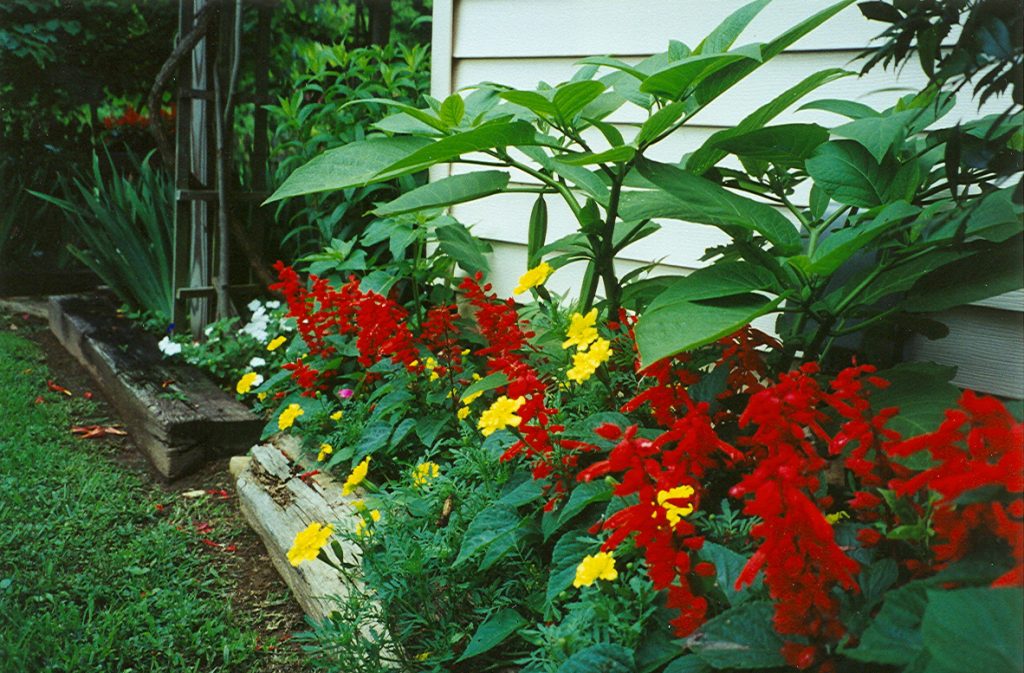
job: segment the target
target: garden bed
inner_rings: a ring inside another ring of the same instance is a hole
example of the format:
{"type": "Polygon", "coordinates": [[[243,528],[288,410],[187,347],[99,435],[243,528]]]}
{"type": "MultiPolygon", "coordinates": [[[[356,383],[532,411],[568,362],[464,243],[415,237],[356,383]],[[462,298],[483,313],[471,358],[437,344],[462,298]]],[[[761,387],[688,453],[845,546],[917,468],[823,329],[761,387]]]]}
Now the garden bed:
{"type": "Polygon", "coordinates": [[[103,295],[64,295],[50,298],[50,327],[61,343],[85,366],[125,419],[138,445],[162,477],[169,480],[183,476],[214,457],[235,454],[248,448],[258,439],[262,424],[246,407],[226,394],[198,370],[187,365],[165,363],[154,340],[126,320],[118,318],[113,303],[103,295]]]}

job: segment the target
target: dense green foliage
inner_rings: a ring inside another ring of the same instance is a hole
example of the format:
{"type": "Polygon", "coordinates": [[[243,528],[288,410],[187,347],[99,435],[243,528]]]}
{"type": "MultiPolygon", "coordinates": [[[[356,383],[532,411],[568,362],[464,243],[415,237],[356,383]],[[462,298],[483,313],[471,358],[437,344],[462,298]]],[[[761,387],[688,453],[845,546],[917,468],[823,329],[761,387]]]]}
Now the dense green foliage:
{"type": "Polygon", "coordinates": [[[187,512],[164,519],[153,506],[159,501],[136,478],[127,476],[93,445],[82,444],[68,433],[73,420],[97,413],[90,403],[70,400],[46,389],[47,371],[35,346],[11,332],[0,333],[0,473],[0,671],[7,673],[73,671],[84,673],[127,671],[162,673],[250,671],[257,667],[254,650],[255,635],[241,627],[224,598],[225,585],[216,568],[197,550],[195,541],[179,524],[190,525],[187,512]]]}

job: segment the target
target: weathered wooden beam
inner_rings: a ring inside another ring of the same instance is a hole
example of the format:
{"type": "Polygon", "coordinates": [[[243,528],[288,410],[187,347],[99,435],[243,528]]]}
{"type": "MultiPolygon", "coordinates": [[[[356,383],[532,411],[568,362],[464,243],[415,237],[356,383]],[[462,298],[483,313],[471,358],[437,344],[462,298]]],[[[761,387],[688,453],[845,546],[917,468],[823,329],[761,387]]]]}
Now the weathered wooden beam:
{"type": "Polygon", "coordinates": [[[238,401],[223,391],[196,368],[183,363],[164,360],[153,337],[142,332],[127,320],[117,318],[113,303],[99,295],[66,295],[51,297],[49,307],[50,328],[65,347],[84,365],[121,415],[135,442],[162,477],[169,480],[183,476],[213,458],[242,453],[258,439],[264,423],[238,401]]]}

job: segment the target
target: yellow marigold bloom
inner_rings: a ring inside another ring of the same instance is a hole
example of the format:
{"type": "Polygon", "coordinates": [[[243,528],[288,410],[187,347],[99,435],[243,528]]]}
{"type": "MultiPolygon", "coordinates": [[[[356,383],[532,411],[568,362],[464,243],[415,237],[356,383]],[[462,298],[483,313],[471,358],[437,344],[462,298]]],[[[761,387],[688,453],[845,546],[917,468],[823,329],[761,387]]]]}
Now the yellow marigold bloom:
{"type": "Polygon", "coordinates": [[[256,394],[259,401],[263,401],[267,398],[267,393],[265,392],[261,392],[256,394]]]}
{"type": "Polygon", "coordinates": [[[284,336],[278,336],[268,343],[267,348],[268,351],[274,351],[286,342],[287,338],[284,336]]]}
{"type": "Polygon", "coordinates": [[[318,454],[317,461],[324,461],[327,456],[333,453],[333,447],[328,443],[322,443],[318,454]]]}
{"type": "MultiPolygon", "coordinates": [[[[372,535],[372,530],[370,530],[366,519],[360,519],[357,523],[354,531],[356,536],[361,537],[367,537],[372,535]]],[[[376,509],[368,512],[369,515],[373,522],[378,522],[381,518],[381,513],[376,509]]]]}
{"type": "Polygon", "coordinates": [[[371,457],[368,456],[354,468],[346,480],[343,486],[343,495],[348,495],[352,493],[355,487],[359,485],[367,476],[369,462],[371,457]]]}
{"type": "Polygon", "coordinates": [[[833,525],[839,521],[850,518],[848,512],[844,511],[840,511],[835,513],[825,515],[826,521],[831,525],[833,525]]]}
{"type": "Polygon", "coordinates": [[[517,286],[512,292],[517,295],[523,293],[530,289],[543,285],[554,270],[547,262],[541,262],[539,265],[529,270],[520,277],[517,286]]]}
{"type": "Polygon", "coordinates": [[[457,416],[459,420],[464,420],[470,415],[471,411],[470,407],[466,406],[462,406],[457,412],[457,416]]]}
{"type": "Polygon", "coordinates": [[[601,365],[609,359],[611,354],[610,343],[607,339],[598,338],[587,350],[579,350],[573,357],[573,367],[567,371],[567,378],[577,383],[582,383],[591,377],[601,365]]]}
{"type": "Polygon", "coordinates": [[[425,462],[416,466],[413,472],[413,485],[417,487],[425,486],[430,480],[439,477],[439,465],[433,462],[425,462]]]}
{"type": "Polygon", "coordinates": [[[692,513],[694,508],[692,504],[687,504],[680,507],[669,501],[677,499],[684,499],[692,497],[695,491],[693,487],[688,485],[682,485],[666,491],[659,491],[657,495],[657,503],[666,510],[666,515],[670,524],[674,526],[679,522],[681,518],[685,517],[692,513]]]}
{"type": "Polygon", "coordinates": [[[428,357],[424,364],[424,368],[427,373],[428,371],[430,375],[429,380],[434,382],[440,378],[439,374],[435,371],[439,363],[432,357],[428,357]]]}
{"type": "MultiPolygon", "coordinates": [[[[484,391],[477,391],[465,397],[462,401],[464,405],[469,405],[482,395],[484,391]]],[[[478,373],[473,373],[472,376],[473,381],[477,381],[481,379],[478,373]]]]}
{"type": "Polygon", "coordinates": [[[253,386],[257,386],[262,383],[263,377],[259,374],[255,372],[248,372],[240,378],[236,385],[236,392],[239,394],[246,394],[251,390],[253,386]]]}
{"type": "Polygon", "coordinates": [[[280,415],[278,421],[278,426],[281,431],[291,427],[299,416],[303,415],[304,411],[301,406],[295,403],[291,403],[280,415]]]}
{"type": "Polygon", "coordinates": [[[344,411],[340,410],[335,412],[330,415],[330,419],[334,421],[340,421],[343,416],[343,412],[344,411]]]}
{"type": "Polygon", "coordinates": [[[503,395],[498,398],[481,416],[477,425],[485,437],[490,435],[497,430],[503,429],[508,426],[518,427],[522,419],[514,413],[526,402],[525,398],[521,396],[515,399],[510,399],[503,395]]]}
{"type": "Polygon", "coordinates": [[[313,522],[305,529],[297,534],[291,548],[287,553],[287,557],[292,566],[299,566],[302,562],[316,559],[320,551],[326,544],[328,539],[333,534],[333,527],[329,525],[323,526],[319,523],[313,522]]]}
{"type": "Polygon", "coordinates": [[[567,331],[567,340],[563,342],[562,346],[563,350],[575,345],[579,349],[587,349],[589,345],[598,339],[599,335],[595,326],[598,313],[597,308],[593,308],[585,316],[577,312],[571,316],[570,325],[567,331]]]}
{"type": "Polygon", "coordinates": [[[365,500],[361,499],[351,501],[351,504],[356,511],[361,513],[366,510],[365,500]]]}
{"type": "Polygon", "coordinates": [[[587,555],[578,566],[573,584],[574,587],[588,586],[598,579],[610,581],[615,580],[618,576],[615,566],[615,560],[611,553],[601,552],[595,555],[587,555]]]}

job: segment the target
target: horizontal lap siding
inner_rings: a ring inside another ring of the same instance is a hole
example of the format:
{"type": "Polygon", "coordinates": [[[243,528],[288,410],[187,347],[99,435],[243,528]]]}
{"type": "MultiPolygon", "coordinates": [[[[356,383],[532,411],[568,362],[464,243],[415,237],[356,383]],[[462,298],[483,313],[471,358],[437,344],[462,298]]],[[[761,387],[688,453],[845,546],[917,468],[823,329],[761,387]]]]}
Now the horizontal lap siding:
{"type": "MultiPolygon", "coordinates": [[[[631,63],[665,49],[672,38],[694,46],[727,15],[744,4],[743,0],[435,0],[433,95],[438,98],[486,80],[531,89],[540,81],[556,84],[570,78],[584,56],[611,54],[631,63]]],[[[812,73],[831,67],[859,71],[858,53],[883,29],[883,24],[865,21],[854,5],[762,67],[702,111],[689,126],[650,151],[651,158],[673,162],[700,146],[713,132],[736,124],[754,109],[812,73]]],[[[951,324],[951,336],[939,342],[915,341],[908,347],[915,356],[960,366],[958,384],[1013,397],[1024,397],[1024,293],[1018,292],[938,316],[951,324]]],[[[526,265],[526,228],[535,195],[515,192],[455,206],[451,212],[494,246],[492,279],[498,292],[509,294],[526,265]]],[[[627,249],[618,264],[621,274],[646,262],[659,261],[655,274],[684,274],[700,266],[704,248],[724,242],[726,237],[713,227],[668,221],[659,232],[627,249]]],[[[898,74],[878,68],[863,77],[847,77],[820,88],[805,100],[820,98],[854,99],[880,109],[893,105],[899,96],[920,89],[926,80],[913,61],[898,74]]],[[[756,18],[737,44],[769,41],[806,16],[831,4],[820,0],[776,0],[756,18]]],[[[575,219],[557,196],[549,196],[549,242],[575,230],[575,219]]],[[[804,122],[835,126],[842,118],[826,112],[792,108],[777,117],[774,123],[804,122]]],[[[629,103],[609,118],[628,140],[634,134],[645,113],[629,103]]],[[[1001,111],[998,102],[989,102],[981,111],[964,95],[943,124],[1001,111]]],[[[584,267],[578,263],[558,271],[550,282],[554,291],[568,292],[577,287],[584,267]]],[[[530,185],[530,177],[513,171],[514,184],[530,185]]],[[[806,201],[806,186],[793,199],[800,204],[806,201]]],[[[449,169],[434,169],[434,179],[449,173],[449,169]]],[[[474,169],[459,165],[454,173],[474,169]]]]}

